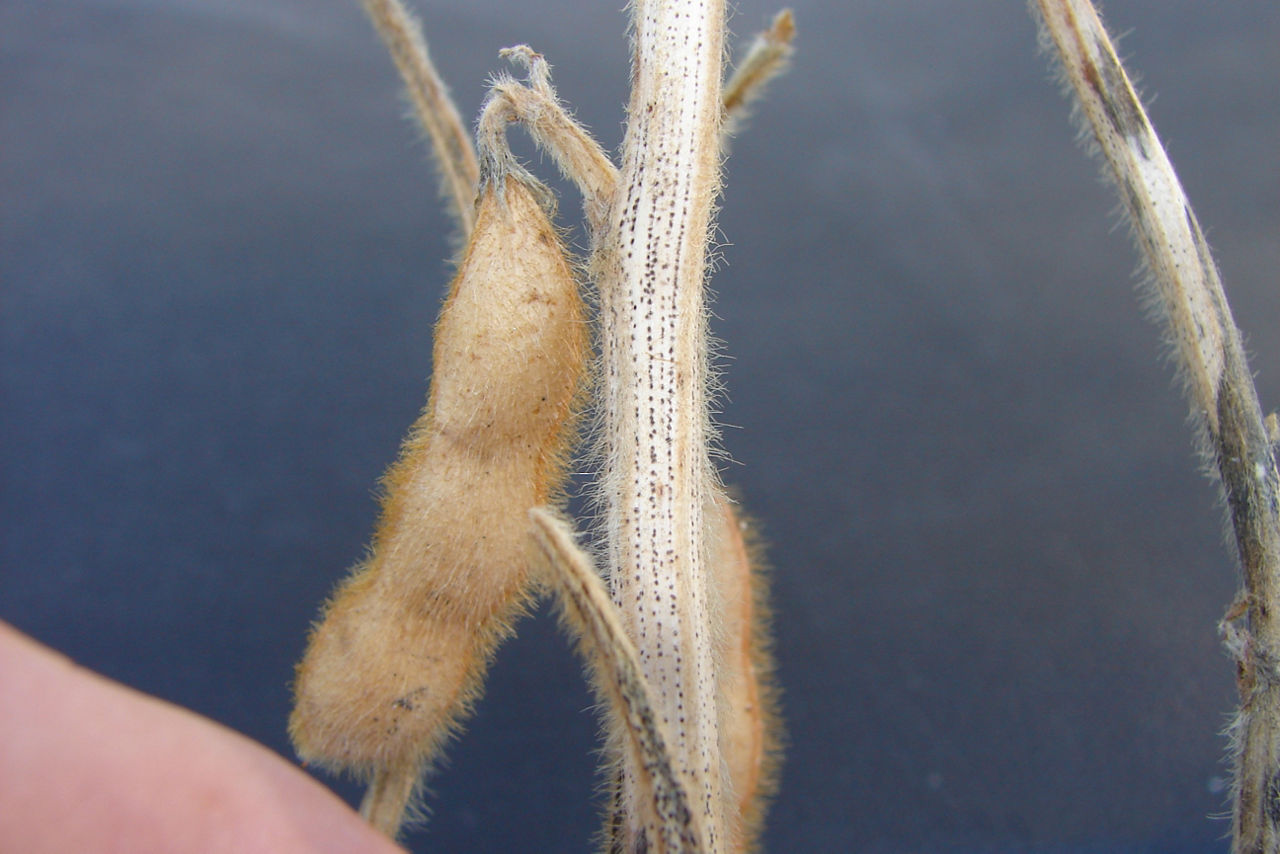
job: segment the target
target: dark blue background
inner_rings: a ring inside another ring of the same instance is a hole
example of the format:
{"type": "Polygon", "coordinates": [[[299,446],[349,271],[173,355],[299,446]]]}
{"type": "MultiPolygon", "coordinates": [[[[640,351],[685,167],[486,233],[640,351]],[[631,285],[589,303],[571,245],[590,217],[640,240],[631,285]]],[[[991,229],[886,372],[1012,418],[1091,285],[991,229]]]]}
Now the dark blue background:
{"type": "MultiPolygon", "coordinates": [[[[798,58],[733,146],[722,209],[715,331],[726,343],[725,472],[767,529],[774,568],[778,652],[791,744],[767,839],[771,851],[1224,851],[1223,728],[1234,703],[1231,669],[1214,632],[1236,584],[1213,485],[1200,475],[1171,366],[1133,291],[1134,255],[1095,167],[1081,152],[1021,2],[800,2],[798,58]]],[[[425,398],[432,326],[449,273],[450,234],[424,144],[409,121],[391,65],[353,0],[9,0],[0,4],[0,617],[101,672],[220,720],[287,755],[288,680],[320,601],[362,552],[375,517],[374,485],[425,398]]],[[[1154,103],[1153,115],[1215,247],[1266,405],[1280,403],[1279,9],[1271,0],[1225,3],[1112,0],[1108,17],[1154,103]]],[[[430,829],[410,840],[416,851],[587,851],[593,829],[595,719],[574,657],[544,613],[502,650],[478,715],[435,780],[430,829]]],[[[501,46],[527,41],[550,58],[561,93],[610,148],[620,142],[628,58],[618,3],[451,1],[420,5],[436,57],[466,116],[474,116],[501,46]]],[[[743,37],[765,25],[774,8],[742,0],[732,24],[743,37]]],[[[564,189],[561,210],[574,219],[578,198],[564,189]]]]}

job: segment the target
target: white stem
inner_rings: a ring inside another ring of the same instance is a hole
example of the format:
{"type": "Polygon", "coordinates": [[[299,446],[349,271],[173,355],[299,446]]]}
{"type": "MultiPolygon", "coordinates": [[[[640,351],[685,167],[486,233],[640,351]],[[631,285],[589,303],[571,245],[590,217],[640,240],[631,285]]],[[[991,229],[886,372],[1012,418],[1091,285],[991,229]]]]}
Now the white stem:
{"type": "MultiPolygon", "coordinates": [[[[706,852],[725,849],[722,765],[717,736],[713,610],[705,569],[703,507],[713,476],[707,452],[710,433],[707,400],[708,377],[704,285],[713,203],[718,190],[724,0],[635,0],[633,86],[619,187],[612,210],[612,240],[603,242],[596,260],[602,311],[602,388],[606,466],[602,488],[613,595],[640,656],[677,769],[690,795],[692,818],[706,852]]],[[[632,826],[622,828],[624,851],[656,842],[656,827],[632,826]]],[[[631,817],[635,770],[623,764],[623,810],[631,817]]]]}

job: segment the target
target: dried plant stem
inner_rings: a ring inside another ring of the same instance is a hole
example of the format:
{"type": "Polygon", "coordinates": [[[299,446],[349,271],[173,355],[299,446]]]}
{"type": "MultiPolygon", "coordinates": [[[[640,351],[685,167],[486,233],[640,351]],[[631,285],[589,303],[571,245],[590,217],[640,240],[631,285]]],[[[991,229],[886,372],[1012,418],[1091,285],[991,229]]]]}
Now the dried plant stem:
{"type": "Polygon", "coordinates": [[[390,838],[395,839],[406,819],[412,812],[412,805],[422,777],[423,767],[420,761],[411,760],[398,763],[390,763],[377,767],[368,785],[360,806],[361,816],[372,826],[390,838]]]}
{"type": "Polygon", "coordinates": [[[769,29],[758,34],[724,86],[723,103],[725,112],[724,135],[731,135],[740,121],[745,117],[751,103],[762,95],[768,83],[786,70],[794,49],[792,45],[795,35],[795,22],[791,9],[784,9],[776,14],[769,29]]]}
{"type": "MultiPolygon", "coordinates": [[[[704,283],[713,201],[718,189],[724,9],[722,0],[637,0],[633,4],[633,83],[619,189],[612,211],[612,239],[602,244],[596,259],[602,314],[602,377],[605,467],[601,491],[613,597],[622,612],[627,634],[637,646],[678,771],[691,797],[692,821],[707,852],[725,847],[722,767],[717,730],[717,686],[713,642],[713,610],[705,564],[703,505],[714,479],[708,456],[707,356],[704,283]]],[[[627,819],[614,848],[637,851],[656,841],[658,829],[635,821],[638,772],[624,760],[621,806],[627,819]]]]}
{"type": "Polygon", "coordinates": [[[1206,242],[1168,159],[1092,5],[1086,0],[1037,0],[1044,27],[1118,188],[1136,240],[1143,251],[1158,304],[1165,316],[1207,453],[1224,491],[1244,582],[1244,594],[1225,622],[1229,641],[1237,658],[1242,709],[1234,730],[1236,761],[1233,853],[1280,852],[1280,679],[1275,656],[1280,647],[1280,477],[1242,344],[1206,242]],[[1244,628],[1229,625],[1243,617],[1244,628]]]}
{"type": "MultiPolygon", "coordinates": [[[[733,502],[716,489],[705,510],[711,549],[708,567],[715,589],[713,596],[724,605],[716,658],[721,683],[719,720],[721,749],[734,796],[726,817],[734,850],[751,850],[759,831],[765,803],[773,790],[776,776],[779,723],[771,679],[772,663],[768,648],[767,606],[759,571],[760,550],[749,546],[733,502]]],[[[618,171],[594,139],[564,109],[551,86],[546,59],[523,44],[501,52],[530,69],[527,85],[503,76],[494,82],[480,122],[481,130],[495,128],[499,116],[522,123],[541,149],[555,160],[566,177],[580,185],[590,233],[598,238],[618,184],[618,171]]],[[[745,105],[759,96],[768,81],[785,69],[795,25],[789,11],[778,13],[770,30],[759,35],[725,91],[723,105],[728,119],[745,113],[745,105]]],[[[615,714],[614,744],[631,743],[633,761],[638,755],[625,710],[615,714]]],[[[602,639],[582,640],[597,657],[609,655],[602,639]]],[[[568,621],[579,638],[585,630],[582,618],[568,621]]],[[[730,126],[727,120],[722,127],[722,141],[730,126]]],[[[664,838],[671,835],[669,826],[663,832],[664,838]]]]}
{"type": "Polygon", "coordinates": [[[649,689],[639,663],[639,654],[621,626],[618,613],[586,553],[576,544],[569,524],[544,508],[530,510],[534,535],[547,564],[547,579],[555,593],[585,661],[598,695],[606,702],[612,724],[622,731],[610,734],[629,757],[631,767],[637,770],[637,804],[643,811],[642,822],[657,828],[662,851],[679,851],[694,854],[702,849],[692,827],[687,793],[672,764],[662,726],[654,710],[649,689]]]}
{"type": "Polygon", "coordinates": [[[405,83],[419,121],[430,137],[441,175],[442,185],[465,237],[470,234],[475,222],[474,201],[479,178],[478,160],[467,131],[441,77],[430,58],[420,25],[399,0],[364,0],[365,9],[385,43],[405,83]]]}

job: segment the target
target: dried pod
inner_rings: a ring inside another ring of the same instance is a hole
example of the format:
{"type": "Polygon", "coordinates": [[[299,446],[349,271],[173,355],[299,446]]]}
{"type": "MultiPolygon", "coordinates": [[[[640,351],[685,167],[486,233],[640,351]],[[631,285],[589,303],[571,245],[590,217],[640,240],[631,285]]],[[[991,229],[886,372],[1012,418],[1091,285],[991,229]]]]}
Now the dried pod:
{"type": "MultiPolygon", "coordinates": [[[[340,587],[327,606],[297,672],[290,734],[302,759],[324,767],[376,778],[394,768],[400,784],[378,783],[371,791],[399,791],[407,801],[412,783],[476,701],[489,659],[531,598],[527,510],[556,501],[563,481],[576,397],[582,385],[589,340],[582,302],[565,250],[545,210],[547,191],[520,169],[510,169],[509,155],[496,165],[491,158],[477,207],[476,224],[435,331],[434,372],[429,402],[384,481],[382,517],[369,556],[340,587]]],[[[394,832],[400,809],[376,823],[394,832]]],[[[387,812],[384,804],[366,813],[387,812]]]]}
{"type": "Polygon", "coordinates": [[[762,548],[750,523],[731,499],[720,493],[705,512],[710,566],[719,596],[720,626],[720,682],[719,737],[738,818],[739,850],[755,850],[768,803],[776,789],[778,768],[781,760],[781,720],[775,683],[767,589],[762,548]]]}

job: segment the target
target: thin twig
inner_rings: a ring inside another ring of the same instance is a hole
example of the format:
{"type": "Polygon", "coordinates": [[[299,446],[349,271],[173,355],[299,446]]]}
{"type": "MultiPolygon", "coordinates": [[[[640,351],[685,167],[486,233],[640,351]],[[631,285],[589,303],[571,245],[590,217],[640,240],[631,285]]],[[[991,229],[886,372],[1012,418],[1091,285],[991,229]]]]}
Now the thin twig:
{"type": "Polygon", "coordinates": [[[768,29],[758,34],[724,86],[723,101],[725,116],[723,132],[726,138],[732,135],[748,113],[750,104],[762,96],[768,83],[786,71],[794,51],[795,23],[791,9],[783,9],[776,15],[768,29]]]}
{"type": "Polygon", "coordinates": [[[420,785],[423,771],[423,762],[411,760],[379,766],[375,771],[366,789],[360,808],[361,816],[371,825],[390,838],[395,839],[404,825],[413,820],[416,791],[420,785]]]}
{"type": "Polygon", "coordinates": [[[1276,674],[1276,651],[1280,649],[1280,477],[1244,350],[1206,241],[1169,161],[1098,16],[1088,0],[1036,0],[1048,42],[1052,44],[1119,192],[1136,240],[1144,254],[1152,287],[1175,347],[1205,451],[1224,492],[1244,583],[1238,614],[1227,616],[1228,639],[1238,661],[1242,711],[1232,730],[1236,762],[1233,853],[1280,851],[1280,674],[1276,674]],[[1243,630],[1228,626],[1237,617],[1248,621],[1243,630]]]}
{"type": "Polygon", "coordinates": [[[688,797],[683,784],[675,770],[651,698],[651,693],[640,667],[638,652],[620,624],[618,612],[587,554],[576,544],[570,525],[545,508],[535,508],[530,511],[534,537],[547,563],[547,577],[562,609],[565,622],[574,635],[597,692],[612,711],[611,720],[623,731],[610,736],[625,743],[633,767],[642,771],[636,782],[643,795],[637,801],[644,811],[644,822],[658,827],[662,851],[695,854],[702,850],[692,825],[688,797]]]}
{"type": "Polygon", "coordinates": [[[459,222],[464,238],[470,234],[475,222],[474,204],[479,175],[478,161],[468,133],[442,79],[430,58],[420,24],[399,0],[363,0],[367,12],[391,54],[407,89],[419,121],[431,139],[441,177],[443,191],[452,203],[450,207],[459,222]]]}

